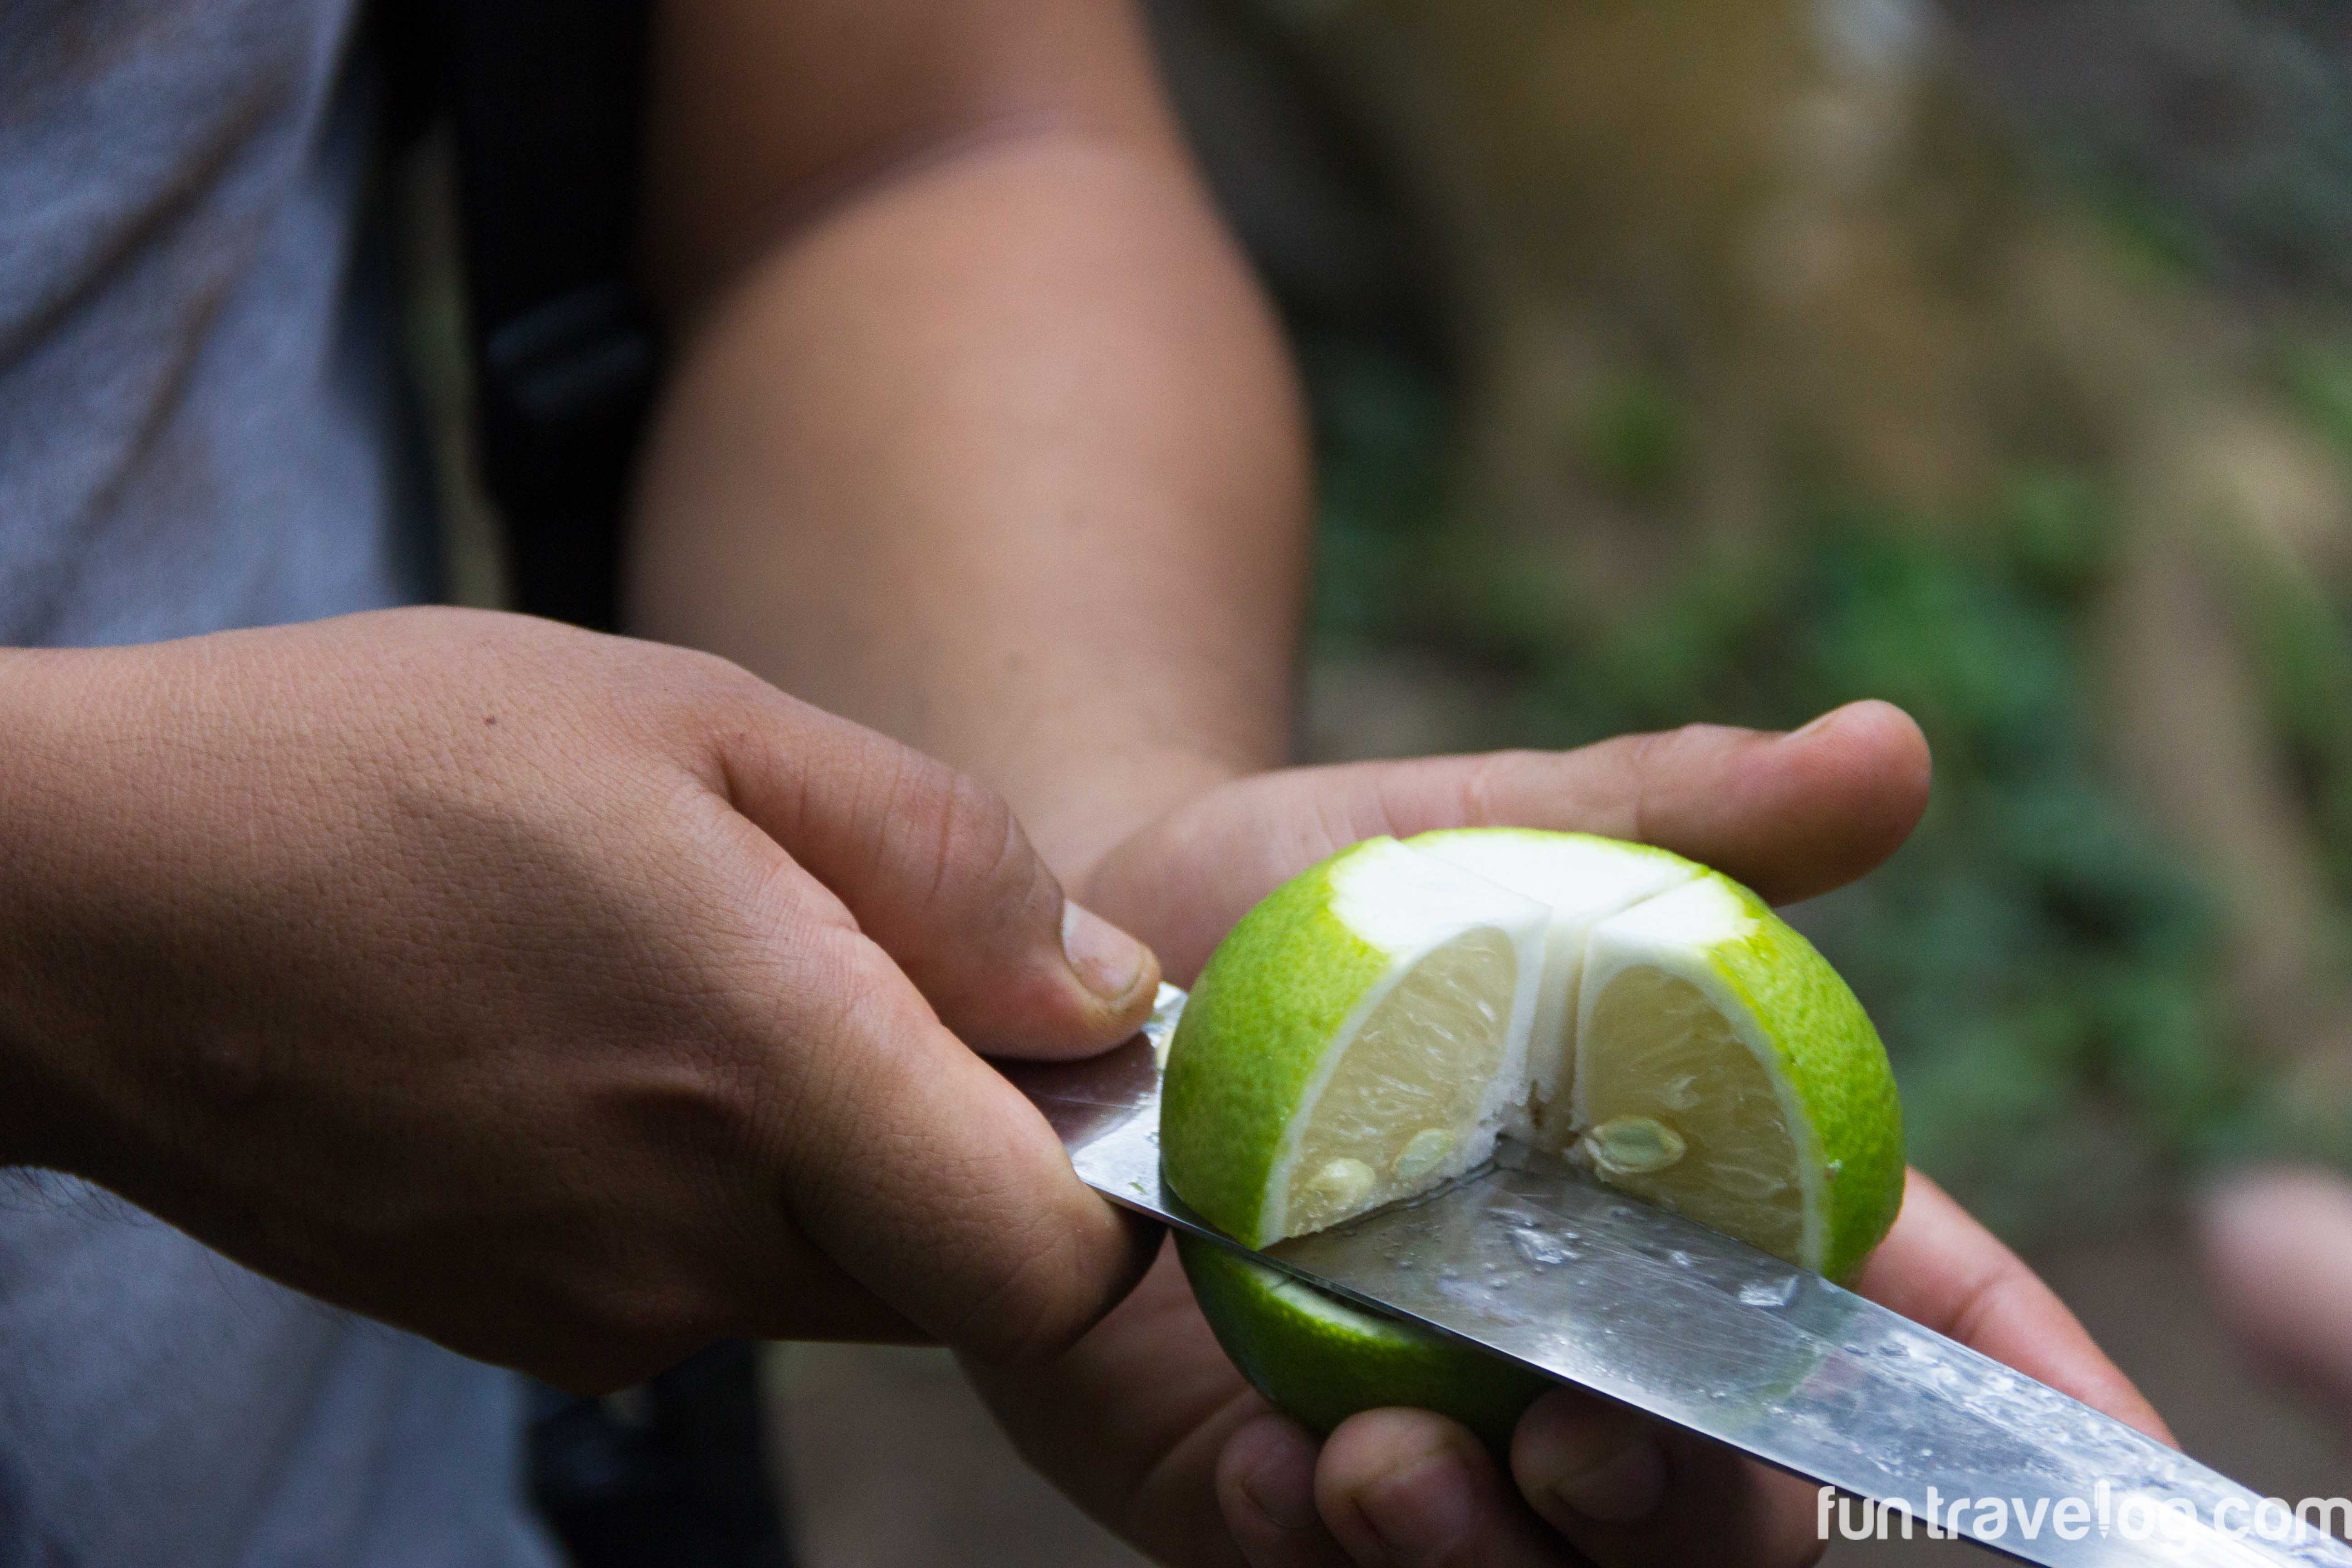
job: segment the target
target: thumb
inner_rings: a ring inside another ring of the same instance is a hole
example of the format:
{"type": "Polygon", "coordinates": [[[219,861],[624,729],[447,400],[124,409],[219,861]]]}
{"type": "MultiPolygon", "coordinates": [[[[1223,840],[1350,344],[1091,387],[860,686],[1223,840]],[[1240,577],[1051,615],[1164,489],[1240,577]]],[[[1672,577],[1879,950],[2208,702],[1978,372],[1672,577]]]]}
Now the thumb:
{"type": "Polygon", "coordinates": [[[1402,837],[1438,827],[1506,826],[1578,830],[1659,845],[1728,873],[1778,904],[1812,896],[1861,876],[1900,845],[1926,806],[1930,764],[1925,739],[1910,718],[1885,702],[1849,703],[1790,735],[1709,726],[1612,739],[1568,752],[1520,751],[1288,769],[1241,780],[1172,813],[1106,859],[1090,886],[1109,906],[1148,921],[1173,973],[1192,975],[1230,925],[1275,886],[1349,844],[1383,833],[1402,837]]]}
{"type": "MultiPolygon", "coordinates": [[[[765,1058],[773,1075],[766,1131],[790,1221],[829,1261],[915,1326],[986,1363],[1026,1364],[1064,1352],[1125,1296],[1150,1260],[1158,1237],[1080,1183],[1045,1116],[998,1072],[948,1034],[887,954],[858,934],[817,922],[801,926],[794,959],[822,1003],[810,1027],[765,1058]]],[[[748,1293],[772,1315],[744,1326],[758,1337],[789,1337],[807,1316],[808,1269],[778,1254],[748,1293]]]]}
{"type": "Polygon", "coordinates": [[[766,695],[787,708],[756,728],[728,737],[723,749],[731,803],[846,905],[866,936],[894,959],[946,1025],[971,1047],[987,1054],[1046,1058],[1085,1056],[1129,1038],[1147,1017],[1161,974],[1151,952],[1127,933],[1068,900],[1005,802],[971,777],[869,730],[772,691],[766,695]]]}

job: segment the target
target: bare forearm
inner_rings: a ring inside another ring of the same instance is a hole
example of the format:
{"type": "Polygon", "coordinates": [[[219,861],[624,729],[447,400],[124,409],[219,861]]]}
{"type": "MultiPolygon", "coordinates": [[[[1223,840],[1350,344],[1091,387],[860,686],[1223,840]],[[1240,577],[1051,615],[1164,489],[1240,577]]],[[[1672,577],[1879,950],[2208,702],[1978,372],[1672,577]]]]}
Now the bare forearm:
{"type": "Polygon", "coordinates": [[[972,771],[1004,792],[1066,875],[1159,807],[1230,773],[1276,761],[1286,742],[1289,656],[1304,567],[1305,450],[1291,376],[1270,318],[1173,152],[1075,131],[1039,130],[974,143],[866,189],[748,271],[698,330],[660,419],[645,473],[629,600],[635,630],[719,651],[792,690],[972,771]]]}

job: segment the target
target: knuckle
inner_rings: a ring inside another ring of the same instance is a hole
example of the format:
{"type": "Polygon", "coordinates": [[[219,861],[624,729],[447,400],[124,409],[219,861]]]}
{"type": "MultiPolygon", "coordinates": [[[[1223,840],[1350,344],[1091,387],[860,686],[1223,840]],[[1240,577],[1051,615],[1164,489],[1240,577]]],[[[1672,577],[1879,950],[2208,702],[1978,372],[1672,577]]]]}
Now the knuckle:
{"type": "Polygon", "coordinates": [[[1018,832],[1008,805],[998,795],[965,773],[949,771],[940,793],[938,810],[940,854],[943,866],[950,869],[965,868],[985,879],[1002,870],[1008,858],[1009,840],[1018,832]]]}
{"type": "Polygon", "coordinates": [[[1457,809],[1463,825],[1478,826],[1515,825],[1515,814],[1512,809],[1515,780],[1537,759],[1537,753],[1523,748],[1490,752],[1475,758],[1462,774],[1457,809]]]}
{"type": "Polygon", "coordinates": [[[647,645],[683,684],[712,700],[767,705],[774,696],[784,695],[739,664],[717,653],[678,645],[647,645]]]}
{"type": "Polygon", "coordinates": [[[1620,779],[1618,816],[1623,824],[1622,836],[1635,842],[1655,843],[1660,827],[1658,785],[1674,775],[1676,748],[1706,727],[1687,725],[1673,730],[1645,732],[1625,738],[1620,779]]]}
{"type": "Polygon", "coordinates": [[[999,1253],[990,1263],[992,1276],[946,1337],[982,1363],[1006,1368],[1030,1367],[1047,1363],[1066,1352],[1091,1330],[1100,1314],[1098,1306],[1071,1284],[1082,1276],[1067,1238],[1040,1232],[999,1253]]]}
{"type": "Polygon", "coordinates": [[[930,901],[987,919],[991,923],[1028,911],[1041,889],[1041,868],[1008,804],[992,790],[966,774],[942,767],[928,795],[926,815],[932,856],[930,901]]]}

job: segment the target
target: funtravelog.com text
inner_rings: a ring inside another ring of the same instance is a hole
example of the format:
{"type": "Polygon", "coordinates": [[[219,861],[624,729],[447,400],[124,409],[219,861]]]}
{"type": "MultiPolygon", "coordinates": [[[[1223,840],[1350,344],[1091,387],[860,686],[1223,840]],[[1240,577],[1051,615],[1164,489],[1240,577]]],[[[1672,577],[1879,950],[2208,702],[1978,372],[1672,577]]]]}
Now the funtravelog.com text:
{"type": "Polygon", "coordinates": [[[1985,1542],[2038,1540],[2045,1531],[2060,1541],[2079,1541],[2094,1533],[2139,1541],[2189,1541],[2214,1536],[2290,1543],[2321,1535],[2352,1536],[2352,1499],[2310,1497],[2291,1504],[2282,1498],[2225,1498],[2212,1504],[2210,1518],[2187,1499],[2157,1497],[2140,1490],[2119,1490],[2101,1480],[2088,1497],[1944,1497],[1931,1485],[1919,1500],[1856,1498],[1822,1485],[1817,1498],[1817,1538],[1822,1540],[1912,1539],[1915,1528],[1929,1539],[1965,1537],[1985,1542]]]}

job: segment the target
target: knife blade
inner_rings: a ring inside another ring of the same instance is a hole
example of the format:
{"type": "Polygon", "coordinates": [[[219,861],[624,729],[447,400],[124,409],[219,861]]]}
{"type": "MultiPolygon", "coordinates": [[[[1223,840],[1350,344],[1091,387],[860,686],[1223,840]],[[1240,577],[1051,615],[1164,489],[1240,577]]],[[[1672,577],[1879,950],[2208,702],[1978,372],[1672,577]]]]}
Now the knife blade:
{"type": "MultiPolygon", "coordinates": [[[[1684,1218],[1611,1192],[1564,1161],[1506,1142],[1494,1163],[1430,1195],[1253,1255],[1336,1295],[1457,1338],[1890,1510],[1891,1533],[1906,1533],[1903,1518],[2049,1568],[2167,1563],[2209,1568],[2352,1568],[2352,1550],[2296,1515],[2285,1526],[2255,1493],[2077,1401],[1826,1280],[1684,1218]]],[[[1196,1216],[1163,1182],[1159,1153],[1160,1074],[1186,994],[1164,985],[1144,1033],[1119,1049],[1081,1063],[999,1064],[1049,1120],[1082,1180],[1107,1197],[1172,1227],[1247,1252],[1196,1216]]]]}

